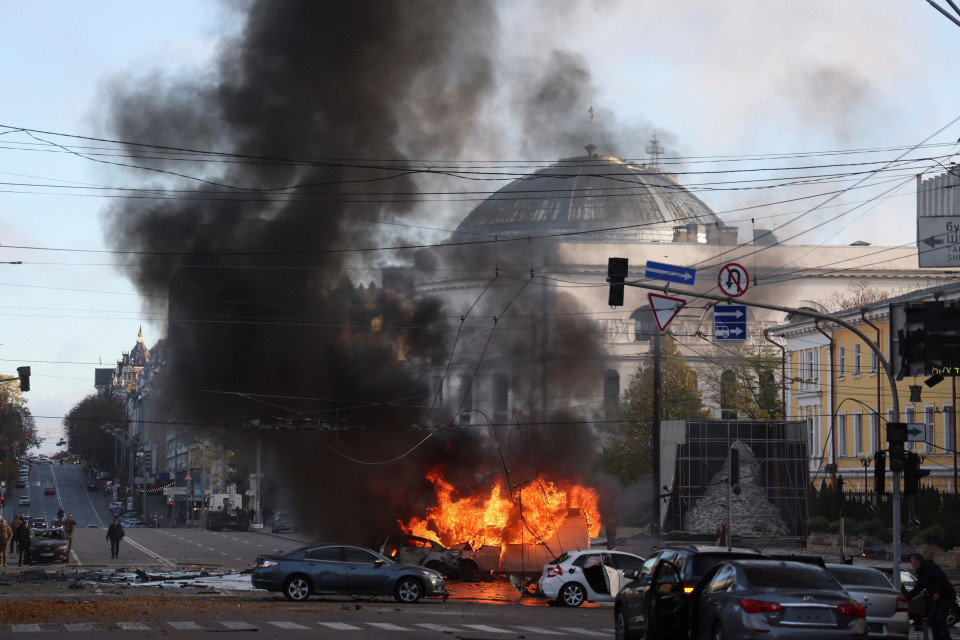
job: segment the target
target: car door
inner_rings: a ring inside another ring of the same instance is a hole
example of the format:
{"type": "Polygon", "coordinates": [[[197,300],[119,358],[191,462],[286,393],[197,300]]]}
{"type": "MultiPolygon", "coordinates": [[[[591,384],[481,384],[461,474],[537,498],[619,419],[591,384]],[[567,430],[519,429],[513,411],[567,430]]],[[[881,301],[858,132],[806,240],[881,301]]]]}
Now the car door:
{"type": "Polygon", "coordinates": [[[346,571],[346,588],[348,593],[357,594],[393,594],[393,569],[397,565],[388,564],[379,556],[365,549],[357,547],[343,547],[346,571]]]}
{"type": "Polygon", "coordinates": [[[616,581],[611,580],[611,595],[615,597],[624,586],[629,583],[630,579],[626,575],[636,569],[641,569],[644,563],[642,558],[626,553],[611,552],[609,555],[612,561],[612,565],[617,573],[616,581]]]}
{"type": "Polygon", "coordinates": [[[346,573],[346,564],[343,558],[342,546],[313,548],[306,552],[302,564],[305,571],[311,579],[315,592],[338,593],[345,591],[346,573]]]}
{"type": "Polygon", "coordinates": [[[636,579],[624,587],[618,597],[623,605],[624,614],[631,629],[646,629],[649,622],[648,618],[650,590],[652,575],[663,553],[661,550],[651,555],[643,564],[636,579]]]}
{"type": "Polygon", "coordinates": [[[707,637],[712,633],[713,625],[718,618],[723,604],[722,599],[725,593],[734,582],[736,571],[731,565],[724,564],[717,567],[712,577],[705,576],[706,585],[699,594],[694,593],[697,598],[695,609],[696,626],[699,630],[699,637],[707,637]]]}
{"type": "Polygon", "coordinates": [[[678,627],[683,628],[686,624],[685,598],[683,594],[683,584],[681,578],[681,568],[683,558],[674,552],[665,552],[661,561],[657,566],[652,577],[651,588],[650,625],[655,637],[662,638],[682,637],[677,634],[678,627]]]}
{"type": "Polygon", "coordinates": [[[607,587],[607,593],[602,595],[597,599],[603,601],[612,601],[620,590],[621,582],[621,574],[616,565],[616,561],[612,553],[602,553],[602,562],[604,570],[604,576],[607,587]]]}

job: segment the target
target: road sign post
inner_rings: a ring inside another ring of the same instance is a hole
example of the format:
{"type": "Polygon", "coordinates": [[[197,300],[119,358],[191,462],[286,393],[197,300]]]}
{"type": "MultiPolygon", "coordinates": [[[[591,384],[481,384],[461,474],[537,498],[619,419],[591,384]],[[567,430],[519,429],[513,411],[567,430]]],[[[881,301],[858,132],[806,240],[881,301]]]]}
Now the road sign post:
{"type": "Polygon", "coordinates": [[[650,261],[646,262],[645,278],[657,279],[682,284],[693,285],[695,282],[696,269],[692,268],[650,261]]]}
{"type": "Polygon", "coordinates": [[[725,295],[732,297],[738,297],[744,294],[747,290],[749,286],[749,276],[745,268],[738,264],[734,263],[728,263],[721,268],[718,277],[718,286],[725,295]]]}
{"type": "Polygon", "coordinates": [[[682,307],[686,304],[686,300],[668,296],[650,293],[648,297],[654,316],[657,326],[661,332],[665,331],[672,320],[679,312],[682,307]]]}
{"type": "Polygon", "coordinates": [[[714,307],[714,339],[718,341],[722,340],[745,341],[747,332],[747,314],[745,305],[718,305],[714,307]]]}

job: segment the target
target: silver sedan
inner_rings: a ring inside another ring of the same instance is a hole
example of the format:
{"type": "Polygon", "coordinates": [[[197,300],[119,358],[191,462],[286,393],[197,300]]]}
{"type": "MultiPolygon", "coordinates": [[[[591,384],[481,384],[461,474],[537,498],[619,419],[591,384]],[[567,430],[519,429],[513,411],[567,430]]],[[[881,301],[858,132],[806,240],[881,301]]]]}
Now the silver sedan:
{"type": "Polygon", "coordinates": [[[866,618],[869,637],[895,638],[905,640],[909,637],[910,626],[908,610],[909,603],[899,590],[893,588],[892,584],[880,570],[870,567],[841,564],[827,564],[826,568],[843,586],[848,593],[866,607],[866,618]]]}
{"type": "Polygon", "coordinates": [[[704,640],[729,640],[759,637],[782,640],[848,640],[866,635],[865,607],[848,595],[834,577],[822,567],[805,563],[767,559],[726,561],[711,569],[696,587],[691,604],[692,637],[704,640]]]}

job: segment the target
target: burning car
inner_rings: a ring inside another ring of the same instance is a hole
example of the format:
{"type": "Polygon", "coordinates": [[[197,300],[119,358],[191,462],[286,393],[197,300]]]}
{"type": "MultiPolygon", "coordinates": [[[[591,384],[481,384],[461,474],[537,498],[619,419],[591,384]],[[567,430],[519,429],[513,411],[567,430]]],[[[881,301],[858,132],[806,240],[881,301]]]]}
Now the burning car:
{"type": "Polygon", "coordinates": [[[68,541],[62,528],[31,528],[31,561],[35,563],[44,562],[68,562],[68,541]]]}
{"type": "Polygon", "coordinates": [[[405,534],[391,534],[379,546],[380,553],[398,563],[422,566],[441,573],[448,577],[462,577],[468,579],[475,579],[479,572],[479,565],[472,559],[464,559],[464,551],[458,547],[449,549],[437,542],[426,538],[405,534]]]}

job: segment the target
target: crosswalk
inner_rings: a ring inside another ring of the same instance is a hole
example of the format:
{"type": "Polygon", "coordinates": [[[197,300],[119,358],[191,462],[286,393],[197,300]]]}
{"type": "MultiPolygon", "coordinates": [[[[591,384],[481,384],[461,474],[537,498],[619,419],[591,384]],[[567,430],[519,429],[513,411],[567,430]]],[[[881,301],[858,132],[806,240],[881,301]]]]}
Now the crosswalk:
{"type": "MultiPolygon", "coordinates": [[[[299,631],[327,629],[340,632],[378,631],[385,632],[414,632],[431,631],[441,634],[460,634],[472,632],[511,635],[515,637],[518,633],[530,635],[541,635],[553,638],[564,636],[571,638],[613,638],[613,630],[567,627],[542,628],[533,626],[472,624],[457,624],[451,625],[427,623],[345,622],[319,621],[315,622],[265,621],[254,623],[239,620],[207,621],[201,622],[184,620],[149,623],[138,621],[59,623],[42,623],[14,624],[7,627],[11,633],[41,633],[111,631],[161,631],[173,629],[182,632],[194,631],[200,632],[255,631],[265,629],[299,631]]],[[[0,625],[0,636],[4,629],[6,625],[0,625]]]]}

